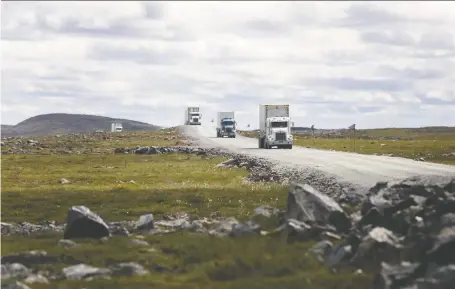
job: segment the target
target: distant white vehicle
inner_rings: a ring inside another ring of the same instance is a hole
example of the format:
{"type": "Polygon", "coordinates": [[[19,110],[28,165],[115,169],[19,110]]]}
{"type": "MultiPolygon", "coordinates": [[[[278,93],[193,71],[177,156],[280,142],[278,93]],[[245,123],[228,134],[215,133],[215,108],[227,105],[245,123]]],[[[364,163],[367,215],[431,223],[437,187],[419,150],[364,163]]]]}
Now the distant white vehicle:
{"type": "Polygon", "coordinates": [[[202,115],[199,107],[189,107],[185,109],[185,113],[184,124],[187,125],[201,125],[202,115]]]}
{"type": "Polygon", "coordinates": [[[115,122],[111,124],[111,132],[121,132],[123,131],[123,127],[121,123],[115,123],[115,122]]]}

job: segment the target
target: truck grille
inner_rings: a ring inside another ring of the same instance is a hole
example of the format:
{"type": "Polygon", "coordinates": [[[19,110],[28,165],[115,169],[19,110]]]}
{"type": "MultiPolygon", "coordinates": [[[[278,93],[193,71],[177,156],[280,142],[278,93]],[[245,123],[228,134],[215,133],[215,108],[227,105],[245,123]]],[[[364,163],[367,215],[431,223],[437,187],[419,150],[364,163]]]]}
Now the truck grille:
{"type": "Polygon", "coordinates": [[[286,139],[286,133],[276,133],[276,140],[279,141],[285,141],[286,139]]]}
{"type": "Polygon", "coordinates": [[[232,132],[232,128],[226,128],[225,131],[228,132],[232,132]]]}

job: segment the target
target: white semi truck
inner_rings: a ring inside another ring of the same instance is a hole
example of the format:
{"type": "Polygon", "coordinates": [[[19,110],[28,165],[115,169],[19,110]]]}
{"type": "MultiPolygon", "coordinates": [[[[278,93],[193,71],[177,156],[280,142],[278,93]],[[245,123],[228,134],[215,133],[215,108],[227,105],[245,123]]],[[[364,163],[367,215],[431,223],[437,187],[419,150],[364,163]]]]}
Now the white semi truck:
{"type": "Polygon", "coordinates": [[[111,124],[111,132],[122,132],[123,130],[122,124],[120,123],[115,123],[115,122],[111,124]]]}
{"type": "Polygon", "coordinates": [[[229,112],[218,112],[217,115],[217,127],[216,129],[217,133],[217,137],[224,137],[226,136],[230,138],[235,138],[236,136],[236,124],[233,111],[229,112]]]}
{"type": "Polygon", "coordinates": [[[184,124],[187,125],[201,125],[201,121],[202,115],[199,107],[188,107],[185,111],[185,120],[184,124]]]}
{"type": "Polygon", "coordinates": [[[259,148],[269,149],[275,146],[278,148],[283,148],[292,149],[293,142],[293,138],[291,130],[291,122],[289,110],[289,105],[259,105],[259,148]]]}

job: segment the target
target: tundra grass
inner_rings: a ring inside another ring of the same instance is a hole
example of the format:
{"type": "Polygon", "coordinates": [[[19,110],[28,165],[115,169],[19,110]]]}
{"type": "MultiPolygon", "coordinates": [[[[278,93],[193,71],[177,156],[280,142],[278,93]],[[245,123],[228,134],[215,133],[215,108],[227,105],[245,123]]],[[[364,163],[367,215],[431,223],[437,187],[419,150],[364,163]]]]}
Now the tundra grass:
{"type": "MultiPolygon", "coordinates": [[[[415,159],[422,159],[426,161],[451,165],[455,165],[455,133],[447,132],[444,129],[442,132],[422,129],[376,129],[372,130],[363,130],[358,132],[355,138],[355,144],[351,133],[341,133],[336,139],[323,134],[316,134],[315,139],[309,133],[294,133],[294,144],[300,146],[321,149],[349,152],[354,152],[362,154],[370,154],[387,155],[415,159]]],[[[242,132],[242,135],[257,138],[258,134],[254,132],[242,132]]]]}
{"type": "MultiPolygon", "coordinates": [[[[145,156],[133,155],[10,155],[2,157],[2,222],[14,222],[25,221],[34,223],[46,220],[64,221],[68,208],[73,205],[85,205],[108,221],[121,220],[137,220],[141,214],[154,213],[157,217],[174,212],[186,212],[193,215],[206,216],[218,211],[222,215],[245,220],[258,205],[269,205],[282,208],[286,205],[287,188],[277,184],[258,184],[244,182],[248,172],[242,169],[229,169],[216,167],[224,158],[208,158],[178,154],[145,156]],[[60,178],[67,178],[71,183],[65,185],[58,183],[60,178]]],[[[79,263],[103,267],[120,262],[138,262],[152,273],[144,277],[114,278],[110,280],[78,281],[53,281],[49,284],[33,284],[33,288],[239,288],[329,288],[368,288],[372,278],[368,275],[354,275],[349,271],[333,274],[307,254],[307,250],[313,243],[299,243],[289,244],[281,237],[260,236],[240,238],[221,238],[180,232],[159,236],[143,236],[151,245],[144,247],[134,247],[129,244],[130,237],[116,236],[103,243],[98,240],[76,240],[78,247],[66,249],[56,246],[61,234],[48,234],[24,237],[12,236],[2,236],[1,255],[38,249],[59,257],[59,263],[42,265],[37,267],[57,274],[63,267],[79,263]]]]}
{"type": "Polygon", "coordinates": [[[2,210],[1,215],[3,221],[26,221],[33,222],[45,220],[64,221],[68,207],[72,205],[86,205],[108,220],[117,220],[136,219],[142,214],[150,213],[161,214],[182,211],[203,216],[215,210],[227,215],[246,216],[256,207],[264,203],[282,207],[286,196],[286,189],[276,184],[247,184],[243,180],[249,173],[244,170],[223,169],[215,166],[225,158],[204,158],[197,156],[180,154],[160,155],[121,155],[54,155],[50,156],[28,155],[13,155],[3,156],[2,165],[2,210]],[[72,183],[63,185],[58,182],[63,177],[72,183]]]}

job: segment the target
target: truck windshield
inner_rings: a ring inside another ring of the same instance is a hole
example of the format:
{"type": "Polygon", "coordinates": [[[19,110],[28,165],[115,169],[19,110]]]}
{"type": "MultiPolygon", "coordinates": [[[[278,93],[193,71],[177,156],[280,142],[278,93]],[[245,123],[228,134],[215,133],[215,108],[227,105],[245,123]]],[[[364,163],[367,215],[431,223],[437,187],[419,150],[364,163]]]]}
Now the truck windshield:
{"type": "Polygon", "coordinates": [[[222,122],[222,125],[227,126],[233,126],[234,124],[234,122],[232,121],[226,121],[222,122]]]}
{"type": "Polygon", "coordinates": [[[287,128],[288,126],[288,122],[284,121],[285,122],[271,122],[271,127],[274,128],[287,128]]]}
{"type": "Polygon", "coordinates": [[[199,116],[199,113],[192,113],[191,115],[192,117],[196,117],[199,116]]]}

